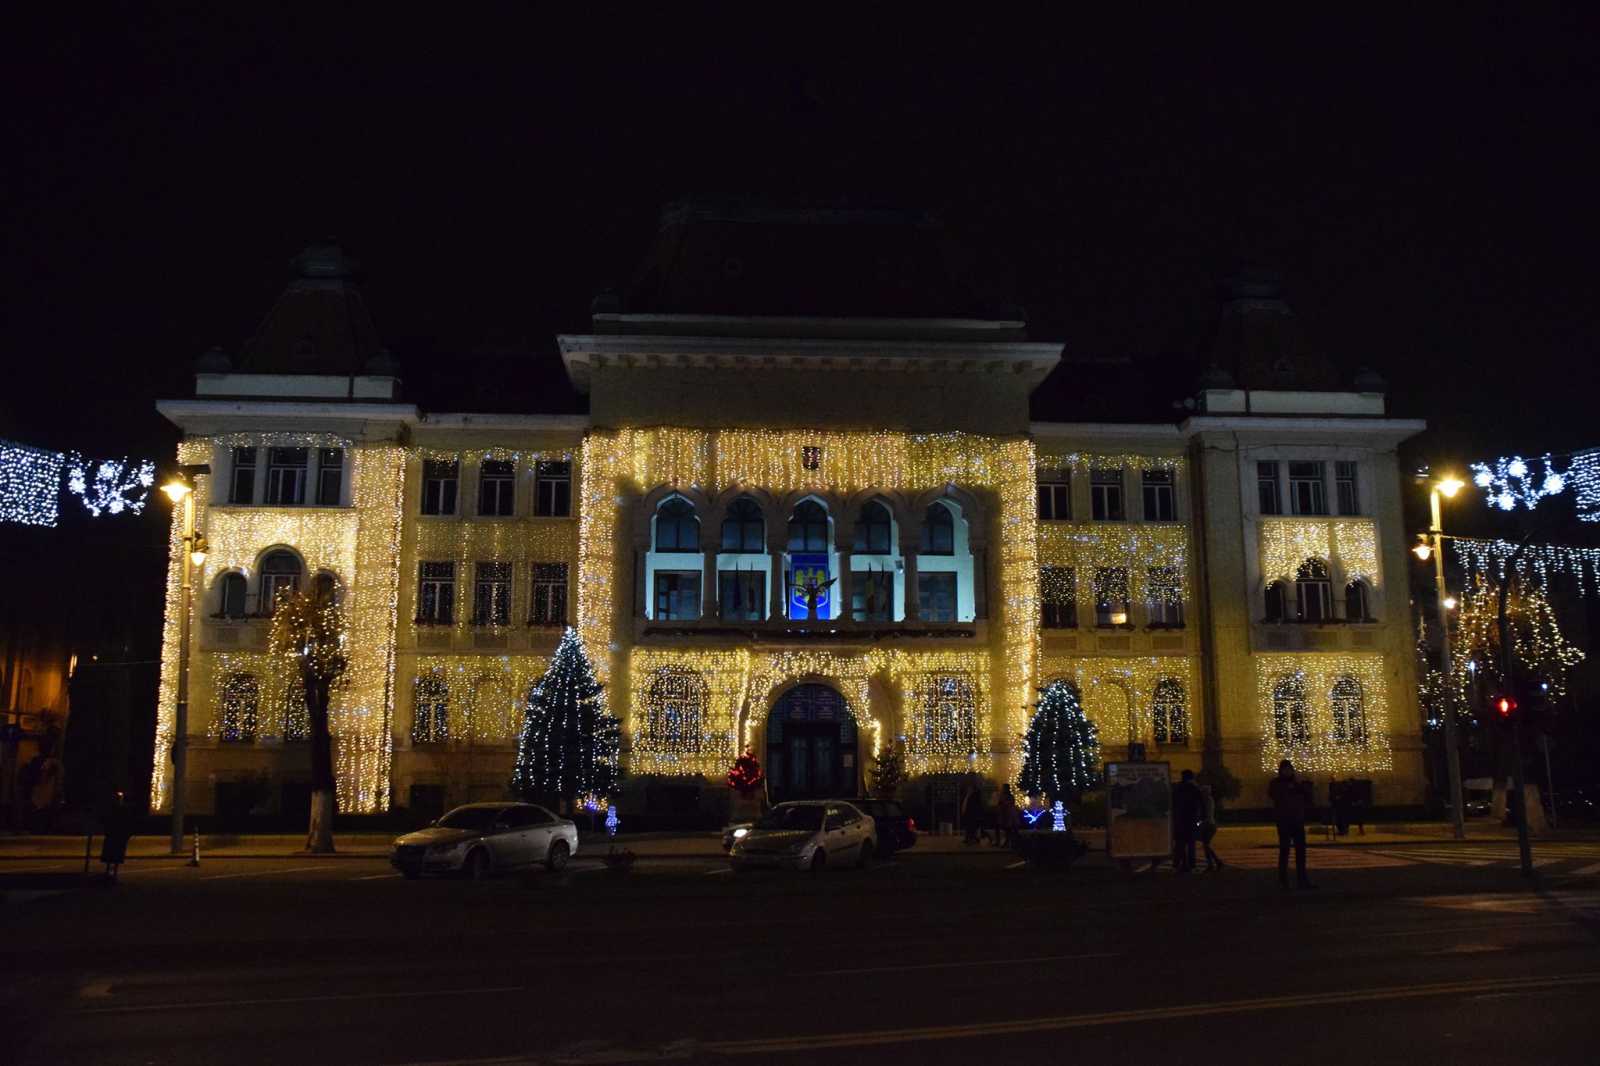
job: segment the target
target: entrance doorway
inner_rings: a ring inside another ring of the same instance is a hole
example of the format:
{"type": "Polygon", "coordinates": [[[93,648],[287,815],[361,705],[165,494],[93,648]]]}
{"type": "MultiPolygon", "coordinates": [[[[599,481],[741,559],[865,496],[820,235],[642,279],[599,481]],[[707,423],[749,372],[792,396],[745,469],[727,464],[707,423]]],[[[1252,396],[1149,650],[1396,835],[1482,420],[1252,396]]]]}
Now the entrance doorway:
{"type": "Polygon", "coordinates": [[[825,684],[805,684],[789,690],[773,706],[767,725],[767,759],[769,788],[776,801],[856,796],[858,790],[857,731],[854,720],[842,695],[825,684]]]}

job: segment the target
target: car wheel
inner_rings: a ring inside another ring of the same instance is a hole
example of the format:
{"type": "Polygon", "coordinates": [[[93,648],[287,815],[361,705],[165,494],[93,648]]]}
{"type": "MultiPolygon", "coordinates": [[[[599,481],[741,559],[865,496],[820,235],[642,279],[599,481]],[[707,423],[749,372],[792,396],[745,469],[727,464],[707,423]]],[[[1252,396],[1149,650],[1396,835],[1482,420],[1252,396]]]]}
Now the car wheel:
{"type": "Polygon", "coordinates": [[[558,839],[552,843],[549,849],[545,863],[548,870],[552,872],[558,872],[566,866],[570,855],[569,847],[565,840],[558,839]]]}
{"type": "Polygon", "coordinates": [[[486,880],[491,873],[489,858],[486,852],[480,848],[469,853],[463,867],[464,876],[470,880],[486,880]]]}
{"type": "Polygon", "coordinates": [[[863,869],[870,867],[876,858],[874,844],[871,839],[866,839],[861,842],[858,856],[857,867],[863,869]]]}
{"type": "Polygon", "coordinates": [[[826,867],[826,854],[823,849],[819,848],[814,852],[809,868],[812,873],[819,873],[826,867]]]}

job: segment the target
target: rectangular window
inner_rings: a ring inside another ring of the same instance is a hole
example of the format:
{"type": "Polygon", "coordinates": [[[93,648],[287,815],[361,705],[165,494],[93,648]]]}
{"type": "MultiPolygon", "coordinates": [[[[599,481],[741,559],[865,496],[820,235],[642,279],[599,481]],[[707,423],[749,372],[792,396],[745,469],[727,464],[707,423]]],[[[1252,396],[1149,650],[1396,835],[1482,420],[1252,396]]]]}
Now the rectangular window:
{"type": "Polygon", "coordinates": [[[1070,480],[1070,469],[1041,468],[1037,475],[1038,519],[1042,521],[1065,521],[1071,519],[1070,480]]]}
{"type": "Polygon", "coordinates": [[[344,453],[342,449],[334,448],[318,449],[317,497],[316,501],[319,506],[339,506],[341,502],[344,453]]]}
{"type": "Polygon", "coordinates": [[[1097,568],[1094,572],[1094,590],[1097,627],[1120,627],[1129,624],[1130,618],[1129,612],[1130,604],[1128,585],[1128,570],[1119,568],[1097,568]]]}
{"type": "Polygon", "coordinates": [[[719,593],[718,606],[720,618],[724,620],[757,621],[764,618],[765,573],[755,570],[745,571],[722,571],[719,575],[719,593]]]}
{"type": "Polygon", "coordinates": [[[859,621],[881,622],[893,620],[894,574],[888,570],[852,571],[851,605],[852,619],[859,621]]]}
{"type": "Polygon", "coordinates": [[[1264,515],[1277,515],[1283,513],[1279,483],[1279,464],[1275,461],[1263,461],[1257,463],[1258,496],[1260,513],[1264,515]]]}
{"type": "Polygon", "coordinates": [[[270,505],[287,506],[304,505],[308,448],[268,448],[268,459],[266,503],[270,505]]]}
{"type": "Polygon", "coordinates": [[[1040,571],[1040,600],[1042,612],[1042,624],[1044,628],[1075,628],[1077,624],[1076,577],[1074,568],[1062,566],[1041,566],[1040,571]]]}
{"type": "Polygon", "coordinates": [[[1123,471],[1118,470],[1091,470],[1092,518],[1098,521],[1124,521],[1123,480],[1123,471]]]}
{"type": "Polygon", "coordinates": [[[802,467],[808,471],[815,471],[820,469],[823,451],[822,446],[818,445],[802,446],[802,467]]]}
{"type": "Polygon", "coordinates": [[[1182,586],[1178,570],[1172,567],[1152,567],[1147,570],[1147,604],[1149,623],[1153,626],[1175,628],[1184,626],[1182,594],[1182,586]]]}
{"type": "Polygon", "coordinates": [[[1323,515],[1327,513],[1324,478],[1324,464],[1319,461],[1290,461],[1289,466],[1289,484],[1292,513],[1299,515],[1323,515]]]}
{"type": "Polygon", "coordinates": [[[419,579],[419,602],[417,623],[423,625],[453,625],[456,580],[455,563],[450,561],[425,561],[420,564],[419,579]]]}
{"type": "Polygon", "coordinates": [[[571,463],[566,461],[539,461],[536,467],[536,515],[540,517],[564,517],[571,515],[571,463]]]}
{"type": "Polygon", "coordinates": [[[1353,515],[1360,514],[1357,474],[1357,463],[1353,461],[1337,461],[1335,467],[1336,492],[1340,515],[1353,515]]]}
{"type": "Polygon", "coordinates": [[[691,620],[700,618],[700,592],[703,575],[701,571],[655,571],[655,620],[691,620]]]}
{"type": "Polygon", "coordinates": [[[1176,520],[1175,488],[1172,470],[1143,470],[1142,475],[1142,486],[1144,517],[1146,521],[1172,522],[1176,520]]]}
{"type": "Polygon", "coordinates": [[[254,503],[254,495],[258,450],[253,447],[235,447],[232,453],[233,466],[229,502],[233,504],[247,505],[254,503]]]}
{"type": "Polygon", "coordinates": [[[459,476],[459,460],[453,459],[447,460],[431,459],[424,462],[422,500],[421,513],[425,515],[454,515],[456,510],[459,476]]]}
{"type": "Polygon", "coordinates": [[[483,516],[510,516],[514,514],[514,499],[515,469],[513,461],[484,459],[480,468],[480,492],[478,513],[483,516]]]}
{"type": "Polygon", "coordinates": [[[565,625],[567,618],[567,597],[568,565],[564,562],[532,563],[532,596],[530,624],[537,626],[556,626],[565,625]]]}
{"type": "Polygon", "coordinates": [[[478,562],[476,566],[473,623],[480,626],[501,626],[509,624],[512,574],[512,564],[508,562],[478,562]]]}
{"type": "Polygon", "coordinates": [[[956,620],[957,600],[957,575],[951,572],[918,573],[918,600],[921,620],[931,622],[952,622],[956,620]]]}

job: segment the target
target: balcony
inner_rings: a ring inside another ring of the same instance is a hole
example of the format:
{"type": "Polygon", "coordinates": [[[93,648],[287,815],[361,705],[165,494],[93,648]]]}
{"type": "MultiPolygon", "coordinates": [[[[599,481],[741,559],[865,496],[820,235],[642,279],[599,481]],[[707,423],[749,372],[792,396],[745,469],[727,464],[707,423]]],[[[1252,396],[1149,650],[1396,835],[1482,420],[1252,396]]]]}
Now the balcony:
{"type": "Polygon", "coordinates": [[[981,619],[967,622],[944,622],[875,620],[865,621],[842,619],[795,620],[787,619],[748,620],[719,619],[659,620],[639,618],[635,622],[635,640],[641,643],[672,641],[732,642],[861,645],[891,640],[924,639],[957,642],[984,642],[987,638],[987,622],[981,619]]]}

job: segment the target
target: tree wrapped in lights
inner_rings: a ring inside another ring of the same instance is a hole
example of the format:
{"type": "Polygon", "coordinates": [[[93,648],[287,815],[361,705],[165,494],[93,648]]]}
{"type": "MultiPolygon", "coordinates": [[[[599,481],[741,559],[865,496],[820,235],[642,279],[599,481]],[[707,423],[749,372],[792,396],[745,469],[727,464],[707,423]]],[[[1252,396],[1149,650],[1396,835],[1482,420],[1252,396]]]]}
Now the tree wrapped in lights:
{"type": "Polygon", "coordinates": [[[1045,795],[1050,802],[1060,798],[1075,803],[1082,793],[1098,786],[1100,752],[1096,727],[1083,711],[1075,689],[1065,681],[1053,681],[1041,692],[1036,712],[1024,740],[1024,763],[1017,783],[1025,795],[1045,795]]]}
{"type": "Polygon", "coordinates": [[[315,853],[333,852],[332,824],[336,808],[335,781],[329,711],[332,692],[347,670],[345,623],[333,580],[321,575],[308,588],[281,595],[274,603],[269,642],[271,656],[286,675],[286,684],[297,678],[303,684],[310,729],[311,781],[312,798],[306,850],[315,853]]]}
{"type": "Polygon", "coordinates": [[[765,779],[763,768],[753,752],[746,750],[736,759],[727,776],[728,785],[743,796],[750,796],[760,789],[765,779]]]}
{"type": "Polygon", "coordinates": [[[529,694],[526,718],[519,738],[517,758],[512,779],[513,790],[524,797],[567,806],[578,796],[604,796],[616,793],[622,781],[620,722],[608,712],[594,669],[576,629],[568,627],[546,673],[529,694]]]}
{"type": "Polygon", "coordinates": [[[905,776],[903,757],[898,744],[891,742],[873,760],[873,765],[869,772],[869,788],[873,795],[881,799],[893,799],[904,782],[905,776]]]}
{"type": "MultiPolygon", "coordinates": [[[[1518,582],[1508,597],[1507,612],[1511,642],[1511,657],[1518,691],[1530,693],[1536,690],[1551,701],[1565,694],[1569,671],[1584,660],[1584,652],[1566,641],[1543,587],[1537,584],[1518,582]]],[[[1470,686],[1475,675],[1493,688],[1503,687],[1501,644],[1498,625],[1498,588],[1480,576],[1471,582],[1461,603],[1458,632],[1452,650],[1453,703],[1464,708],[1468,703],[1470,686]]]]}

